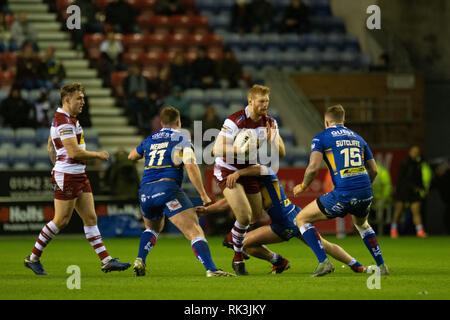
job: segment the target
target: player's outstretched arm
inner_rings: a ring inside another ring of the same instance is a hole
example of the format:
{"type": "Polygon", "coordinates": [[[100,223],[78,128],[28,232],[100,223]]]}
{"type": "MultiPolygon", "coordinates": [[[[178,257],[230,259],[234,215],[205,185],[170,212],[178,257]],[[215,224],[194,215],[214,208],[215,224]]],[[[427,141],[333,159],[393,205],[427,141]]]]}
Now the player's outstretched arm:
{"type": "Polygon", "coordinates": [[[317,151],[313,151],[311,154],[309,163],[306,169],[302,184],[300,184],[295,186],[293,190],[294,196],[298,196],[300,193],[304,192],[315,178],[317,175],[321,165],[321,163],[323,159],[323,155],[321,152],[317,151]]]}
{"type": "Polygon", "coordinates": [[[98,152],[85,150],[79,147],[76,137],[73,137],[62,140],[62,142],[70,158],[77,160],[86,160],[95,159],[108,160],[109,156],[108,152],[103,150],[98,152]]]}
{"type": "Polygon", "coordinates": [[[182,161],[185,167],[189,178],[191,182],[194,186],[199,194],[202,200],[204,205],[209,205],[211,202],[211,200],[207,194],[202,180],[202,176],[199,168],[196,162],[195,158],[195,154],[191,148],[184,148],[182,161]]]}
{"type": "Polygon", "coordinates": [[[130,160],[138,160],[144,157],[138,153],[136,149],[134,149],[129,153],[128,158],[130,160]]]}
{"type": "Polygon", "coordinates": [[[203,216],[211,214],[213,214],[230,210],[230,206],[225,198],[224,198],[208,206],[202,206],[196,207],[196,211],[198,215],[199,216],[203,216]]]}

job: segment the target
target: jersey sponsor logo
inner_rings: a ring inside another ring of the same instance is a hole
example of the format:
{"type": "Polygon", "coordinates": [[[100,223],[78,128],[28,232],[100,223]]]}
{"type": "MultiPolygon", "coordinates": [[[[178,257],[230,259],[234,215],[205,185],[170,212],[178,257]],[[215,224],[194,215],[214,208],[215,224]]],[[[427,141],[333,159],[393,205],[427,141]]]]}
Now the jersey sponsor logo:
{"type": "Polygon", "coordinates": [[[351,131],[347,129],[338,129],[340,130],[335,130],[331,131],[331,135],[334,137],[343,136],[355,136],[355,134],[351,131]]]}
{"type": "Polygon", "coordinates": [[[166,205],[169,209],[170,211],[174,211],[179,209],[183,207],[182,206],[177,199],[171,201],[166,203],[166,205]]]}
{"type": "Polygon", "coordinates": [[[156,194],[155,194],[151,196],[152,199],[160,196],[165,195],[165,192],[161,192],[156,194]]]}
{"type": "Polygon", "coordinates": [[[238,124],[244,120],[245,120],[245,118],[243,115],[241,116],[236,120],[236,124],[238,124]]]}
{"type": "Polygon", "coordinates": [[[146,200],[147,198],[145,194],[142,194],[141,197],[141,202],[146,202],[146,200]]]}
{"type": "Polygon", "coordinates": [[[350,168],[344,169],[340,171],[340,174],[342,178],[346,178],[348,177],[355,176],[359,175],[366,174],[366,169],[364,166],[360,166],[362,167],[350,168]]]}
{"type": "Polygon", "coordinates": [[[71,128],[67,128],[65,129],[59,130],[59,135],[62,136],[66,135],[67,134],[73,134],[73,130],[71,128]]]}

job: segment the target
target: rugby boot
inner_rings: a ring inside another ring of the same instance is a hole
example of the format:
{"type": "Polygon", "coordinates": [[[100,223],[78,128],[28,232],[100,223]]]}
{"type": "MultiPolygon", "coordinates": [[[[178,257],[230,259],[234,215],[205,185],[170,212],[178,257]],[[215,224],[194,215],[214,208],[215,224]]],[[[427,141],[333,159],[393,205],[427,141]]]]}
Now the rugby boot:
{"type": "Polygon", "coordinates": [[[390,233],[391,238],[398,238],[399,236],[398,230],[396,229],[392,229],[391,228],[390,233]]]}
{"type": "Polygon", "coordinates": [[[365,269],[365,273],[370,273],[368,274],[375,273],[379,268],[380,275],[387,276],[385,275],[390,275],[390,273],[388,269],[387,265],[383,264],[379,266],[373,265],[371,265],[366,268],[365,269]]]}
{"type": "Polygon", "coordinates": [[[227,272],[226,272],[220,269],[216,270],[218,271],[214,271],[208,270],[206,272],[206,277],[232,277],[237,276],[231,273],[227,272]]]}
{"type": "Polygon", "coordinates": [[[24,259],[24,263],[25,267],[29,268],[37,275],[48,275],[48,273],[44,270],[42,265],[39,260],[35,262],[34,262],[30,260],[30,256],[28,256],[24,259]]]}
{"type": "Polygon", "coordinates": [[[137,276],[145,276],[146,272],[146,266],[142,259],[143,258],[136,258],[135,262],[134,260],[133,269],[136,277],[137,276]]]}
{"type": "Polygon", "coordinates": [[[327,258],[321,263],[319,263],[311,277],[318,277],[323,276],[334,271],[334,266],[328,258],[327,258]]]}
{"type": "Polygon", "coordinates": [[[244,261],[233,261],[232,263],[232,267],[238,277],[239,276],[248,275],[248,273],[245,267],[245,265],[244,261]]]}
{"type": "Polygon", "coordinates": [[[283,260],[281,264],[277,265],[273,265],[272,269],[270,273],[271,274],[279,274],[286,270],[288,270],[290,267],[290,263],[287,259],[283,258],[282,258],[283,260]]]}
{"type": "Polygon", "coordinates": [[[417,231],[416,236],[420,238],[427,238],[428,236],[426,232],[422,229],[422,230],[417,231]]]}
{"type": "Polygon", "coordinates": [[[127,269],[132,265],[129,263],[122,263],[118,262],[117,258],[113,258],[115,259],[112,259],[106,263],[102,265],[101,270],[106,273],[108,272],[115,271],[122,271],[127,269]]]}

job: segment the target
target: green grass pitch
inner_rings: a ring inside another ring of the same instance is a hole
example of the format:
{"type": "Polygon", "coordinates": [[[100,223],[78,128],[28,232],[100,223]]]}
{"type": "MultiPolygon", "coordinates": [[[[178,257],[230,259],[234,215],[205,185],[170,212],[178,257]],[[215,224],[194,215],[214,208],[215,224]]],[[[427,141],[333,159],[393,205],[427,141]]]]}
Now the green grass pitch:
{"type": "MultiPolygon", "coordinates": [[[[252,257],[246,264],[250,275],[245,277],[221,278],[206,278],[204,268],[194,255],[188,241],[180,237],[171,237],[163,234],[159,238],[156,246],[151,252],[147,260],[147,276],[135,277],[131,268],[125,271],[105,274],[100,270],[100,261],[83,235],[75,236],[60,235],[50,243],[43,254],[42,262],[49,276],[37,276],[23,266],[23,259],[31,252],[36,236],[0,237],[0,252],[2,271],[0,275],[0,300],[42,300],[53,299],[76,300],[114,299],[177,300],[340,300],[354,299],[369,300],[399,299],[403,300],[450,299],[450,237],[437,236],[426,239],[418,239],[414,237],[402,237],[397,240],[379,236],[379,241],[384,258],[391,271],[391,275],[380,279],[380,288],[369,289],[367,285],[368,275],[354,273],[341,263],[332,259],[336,269],[334,273],[320,278],[309,278],[317,263],[313,252],[297,239],[293,239],[289,242],[268,246],[290,260],[291,268],[284,273],[277,275],[268,274],[271,265],[267,262],[252,257]],[[71,265],[77,265],[81,270],[80,289],[68,289],[67,280],[72,275],[65,271],[71,265]]],[[[122,262],[133,262],[137,254],[139,239],[134,238],[103,239],[108,251],[114,257],[119,257],[122,262]]],[[[340,245],[364,265],[375,264],[359,236],[353,235],[340,240],[328,235],[327,239],[340,245]]],[[[232,251],[221,246],[222,237],[207,237],[216,266],[230,272],[232,251]]]]}

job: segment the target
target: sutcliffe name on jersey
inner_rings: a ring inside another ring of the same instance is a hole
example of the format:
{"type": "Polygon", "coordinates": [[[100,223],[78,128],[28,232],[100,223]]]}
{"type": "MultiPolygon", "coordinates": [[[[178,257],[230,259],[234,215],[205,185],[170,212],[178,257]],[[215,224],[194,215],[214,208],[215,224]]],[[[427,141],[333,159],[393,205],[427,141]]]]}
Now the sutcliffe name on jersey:
{"type": "Polygon", "coordinates": [[[350,146],[355,146],[360,147],[360,142],[357,140],[338,140],[336,141],[336,145],[337,147],[350,146]]]}

